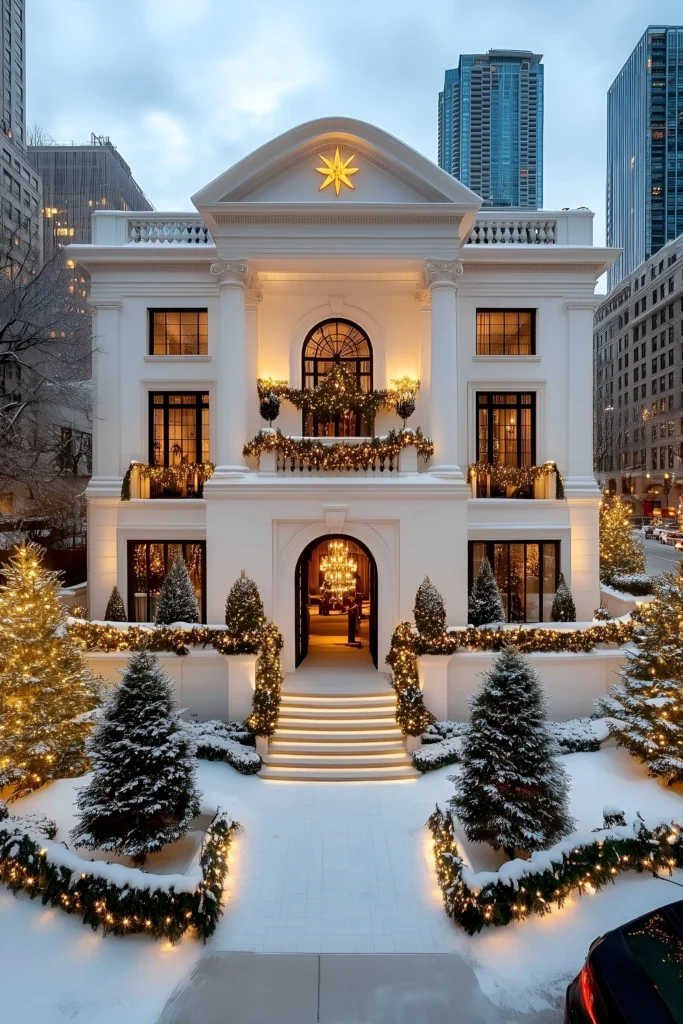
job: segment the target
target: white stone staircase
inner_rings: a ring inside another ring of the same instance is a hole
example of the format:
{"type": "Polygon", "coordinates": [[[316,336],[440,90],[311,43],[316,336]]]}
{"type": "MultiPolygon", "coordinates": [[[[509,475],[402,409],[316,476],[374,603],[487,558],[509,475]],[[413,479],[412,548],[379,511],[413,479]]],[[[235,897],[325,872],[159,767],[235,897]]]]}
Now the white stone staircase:
{"type": "MultiPolygon", "coordinates": [[[[394,691],[386,688],[380,692],[326,692],[322,686],[315,692],[283,692],[277,731],[270,739],[268,752],[263,756],[262,778],[280,780],[341,781],[395,780],[415,778],[418,774],[406,749],[406,741],[395,721],[396,697],[394,691]]],[[[296,687],[295,677],[288,677],[296,687]]],[[[378,682],[384,677],[375,674],[378,682]]]]}

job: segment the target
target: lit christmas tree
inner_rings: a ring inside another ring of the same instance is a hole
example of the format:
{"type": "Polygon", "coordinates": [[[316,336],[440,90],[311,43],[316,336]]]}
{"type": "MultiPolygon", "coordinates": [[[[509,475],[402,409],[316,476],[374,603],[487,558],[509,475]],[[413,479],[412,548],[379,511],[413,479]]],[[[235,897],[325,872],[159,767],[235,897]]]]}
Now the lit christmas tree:
{"type": "Polygon", "coordinates": [[[120,685],[105,707],[102,721],[94,730],[87,747],[95,770],[89,784],[78,793],[79,821],[70,836],[76,845],[129,855],[139,865],[144,863],[147,855],[182,837],[199,811],[199,800],[195,785],[196,764],[193,742],[184,728],[173,699],[171,682],[162,670],[156,656],[146,649],[132,654],[120,685]]]}
{"type": "Polygon", "coordinates": [[[199,621],[199,609],[193,585],[183,557],[179,554],[163,582],[157,602],[155,618],[156,625],[167,625],[177,622],[195,623],[199,621]]]}
{"type": "Polygon", "coordinates": [[[83,774],[88,765],[84,745],[92,724],[81,717],[98,703],[95,683],[87,669],[83,656],[63,629],[69,612],[59,603],[60,574],[42,568],[43,551],[37,544],[31,543],[21,547],[5,568],[5,581],[0,590],[0,785],[12,784],[13,800],[55,779],[83,774]]]}
{"type": "Polygon", "coordinates": [[[488,558],[483,558],[469,596],[468,609],[468,622],[477,627],[495,622],[504,622],[506,618],[499,590],[488,558]]]}
{"type": "Polygon", "coordinates": [[[107,603],[104,618],[105,621],[127,621],[127,617],[123,600],[117,586],[114,586],[107,603]]]}
{"type": "Polygon", "coordinates": [[[559,573],[557,588],[551,609],[550,619],[555,622],[566,621],[564,622],[576,621],[576,607],[570,590],[564,578],[563,573],[559,573]]]}
{"type": "Polygon", "coordinates": [[[645,554],[643,546],[633,535],[632,524],[632,507],[620,495],[604,496],[600,506],[599,523],[600,576],[603,582],[608,583],[616,576],[645,572],[645,554]]]}
{"type": "Polygon", "coordinates": [[[237,638],[249,633],[257,633],[263,625],[265,620],[263,603],[255,582],[246,576],[243,569],[239,578],[232,587],[226,599],[225,614],[225,621],[231,636],[237,638]]]}
{"type": "Polygon", "coordinates": [[[429,578],[425,577],[424,581],[419,587],[416,593],[414,612],[415,623],[419,633],[425,638],[438,638],[444,633],[446,626],[446,614],[443,600],[439,592],[429,578]]]}
{"type": "Polygon", "coordinates": [[[664,778],[669,785],[683,781],[683,563],[679,563],[677,573],[666,573],[653,579],[655,598],[650,604],[641,606],[635,616],[634,647],[626,650],[627,664],[620,672],[622,682],[612,687],[610,693],[597,702],[598,711],[610,719],[609,728],[619,744],[647,765],[650,774],[664,778]]]}
{"type": "Polygon", "coordinates": [[[506,647],[495,660],[480,689],[470,700],[470,725],[461,754],[461,773],[456,777],[457,791],[450,804],[457,814],[470,841],[486,843],[497,849],[502,847],[511,858],[516,849],[530,851],[547,849],[573,830],[574,824],[568,812],[569,781],[563,766],[554,756],[555,744],[546,724],[546,707],[539,678],[527,660],[513,647],[506,647]]]}

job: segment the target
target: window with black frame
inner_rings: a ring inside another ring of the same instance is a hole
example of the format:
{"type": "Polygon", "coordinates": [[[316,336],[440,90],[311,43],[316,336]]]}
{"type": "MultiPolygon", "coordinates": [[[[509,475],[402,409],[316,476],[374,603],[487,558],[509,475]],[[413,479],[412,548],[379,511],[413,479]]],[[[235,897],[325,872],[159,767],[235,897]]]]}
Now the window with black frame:
{"type": "MultiPolygon", "coordinates": [[[[476,396],[477,408],[477,460],[480,464],[501,465],[520,468],[535,465],[535,434],[535,393],[516,393],[478,392],[476,396]]],[[[483,496],[508,496],[506,487],[495,487],[491,481],[479,480],[478,488],[489,488],[483,496]]],[[[532,497],[531,488],[527,488],[528,493],[514,492],[515,497],[532,497]]]]}
{"type": "Polygon", "coordinates": [[[149,354],[170,356],[187,355],[208,355],[208,313],[206,309],[189,308],[191,309],[149,309],[149,354]]]}
{"type": "MultiPolygon", "coordinates": [[[[152,392],[149,396],[149,462],[154,466],[173,467],[209,461],[210,456],[209,394],[204,392],[152,392]]],[[[173,488],[158,485],[151,481],[150,497],[169,497],[175,494],[165,493],[173,488]]],[[[192,486],[191,480],[187,486],[192,486]]]]}
{"type": "MultiPolygon", "coordinates": [[[[340,365],[353,376],[359,389],[368,393],[373,387],[373,359],[371,341],[358,326],[350,321],[336,318],[321,322],[309,333],[304,343],[302,355],[302,385],[304,389],[314,389],[334,366],[340,365]]],[[[368,432],[368,427],[363,416],[354,411],[350,410],[325,420],[312,413],[304,413],[302,431],[304,436],[340,436],[344,437],[365,436],[368,432]]]]}
{"type": "Polygon", "coordinates": [[[532,622],[549,621],[556,590],[560,563],[560,541],[514,542],[477,541],[469,543],[469,588],[471,588],[484,558],[488,558],[496,579],[508,622],[532,622]]]}
{"type": "Polygon", "coordinates": [[[536,309],[477,309],[476,350],[477,355],[506,356],[534,355],[536,350],[536,309]]]}
{"type": "Polygon", "coordinates": [[[136,622],[154,622],[157,600],[165,577],[177,558],[182,556],[185,560],[199,606],[201,623],[206,621],[206,585],[205,564],[206,546],[204,541],[128,541],[128,620],[136,622]]]}

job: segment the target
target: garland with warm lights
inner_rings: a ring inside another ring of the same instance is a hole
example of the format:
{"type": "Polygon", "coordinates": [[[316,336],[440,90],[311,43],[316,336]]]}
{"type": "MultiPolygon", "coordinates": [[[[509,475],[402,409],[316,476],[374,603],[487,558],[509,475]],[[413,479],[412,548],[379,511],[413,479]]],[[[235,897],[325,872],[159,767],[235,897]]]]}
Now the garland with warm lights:
{"type": "Polygon", "coordinates": [[[130,465],[123,478],[121,492],[121,501],[127,501],[131,500],[131,482],[133,471],[142,479],[146,479],[160,486],[180,490],[191,478],[196,477],[198,489],[202,487],[205,482],[212,477],[215,467],[211,461],[183,463],[172,466],[162,466],[134,461],[130,465]]]}
{"type": "Polygon", "coordinates": [[[480,476],[489,477],[493,486],[498,487],[529,488],[537,480],[554,473],[556,477],[556,498],[560,500],[564,499],[564,490],[563,479],[555,462],[549,461],[540,465],[517,466],[495,463],[473,463],[468,466],[466,482],[470,483],[480,476]]]}
{"type": "Polygon", "coordinates": [[[431,457],[434,450],[433,441],[424,437],[419,426],[415,431],[409,430],[391,431],[383,437],[373,437],[365,441],[354,443],[342,441],[324,445],[319,438],[306,438],[296,439],[288,437],[279,431],[261,430],[243,449],[243,456],[248,457],[258,457],[263,452],[276,451],[281,457],[281,468],[286,471],[288,463],[291,470],[300,469],[317,470],[366,471],[378,467],[383,472],[388,461],[388,471],[396,470],[396,461],[403,448],[413,445],[426,463],[431,457]]]}
{"type": "Polygon", "coordinates": [[[412,736],[418,736],[436,719],[425,707],[422,691],[420,687],[416,651],[416,636],[410,623],[404,622],[397,627],[392,636],[391,645],[386,660],[392,670],[392,683],[397,695],[396,720],[403,733],[412,736]]]}
{"type": "Polygon", "coordinates": [[[280,657],[283,641],[280,631],[273,623],[266,622],[259,630],[233,635],[226,629],[204,626],[186,628],[129,626],[122,629],[108,624],[79,621],[68,623],[67,630],[76,645],[86,650],[108,652],[127,652],[145,648],[157,652],[170,652],[180,656],[187,655],[189,647],[210,646],[223,655],[257,654],[255,691],[252,700],[252,712],[248,720],[249,726],[256,735],[270,735],[275,730],[279,709],[282,677],[280,657]]]}
{"type": "Polygon", "coordinates": [[[427,823],[433,837],[437,879],[442,892],[446,914],[471,935],[490,925],[501,926],[527,918],[530,914],[545,915],[562,906],[570,895],[600,889],[628,870],[672,873],[672,869],[683,867],[683,835],[675,824],[661,824],[650,831],[640,816],[635,820],[631,836],[626,829],[606,831],[604,838],[574,846],[569,842],[559,843],[553,851],[536,855],[546,863],[551,862],[551,868],[525,872],[518,882],[501,878],[486,883],[478,892],[471,888],[463,879],[464,863],[459,852],[452,819],[437,806],[427,823]]]}
{"type": "Polygon", "coordinates": [[[79,878],[69,867],[50,861],[49,848],[25,831],[16,819],[0,823],[0,880],[14,893],[24,890],[32,899],[40,895],[42,903],[58,907],[70,914],[77,914],[95,930],[101,927],[104,934],[124,935],[142,933],[176,942],[191,928],[204,943],[215,930],[221,914],[224,880],[228,870],[227,856],[232,836],[240,825],[221,811],[215,817],[206,834],[200,860],[203,881],[193,892],[175,892],[173,888],[152,890],[117,885],[93,874],[81,873],[79,878]]]}

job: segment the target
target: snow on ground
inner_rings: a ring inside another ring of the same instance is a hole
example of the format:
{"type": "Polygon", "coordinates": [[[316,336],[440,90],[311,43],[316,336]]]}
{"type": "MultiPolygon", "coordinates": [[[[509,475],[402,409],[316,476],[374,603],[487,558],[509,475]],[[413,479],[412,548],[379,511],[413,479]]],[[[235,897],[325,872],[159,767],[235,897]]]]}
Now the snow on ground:
{"type": "MultiPolygon", "coordinates": [[[[456,952],[473,964],[484,992],[503,1007],[537,1009],[556,1003],[569,979],[579,970],[590,941],[599,934],[651,908],[678,898],[681,890],[665,881],[629,874],[601,893],[570,901],[561,912],[468,937],[446,918],[434,876],[431,843],[424,822],[437,801],[443,806],[452,790],[449,767],[408,782],[351,785],[272,782],[239,775],[224,764],[201,762],[199,775],[206,802],[224,809],[245,825],[232,846],[225,913],[207,947],[187,938],[175,947],[140,937],[103,939],[76,919],[0,889],[0,962],[2,966],[0,1017],[15,1024],[40,1019],[48,1024],[75,1021],[91,1024],[154,1024],[171,991],[186,978],[199,956],[223,950],[342,952],[456,952]]],[[[681,795],[650,779],[630,756],[609,746],[601,752],[567,755],[564,759],[573,781],[572,810],[581,832],[601,824],[604,804],[619,805],[631,819],[639,809],[648,817],[682,817],[681,795]]],[[[62,781],[14,805],[12,812],[41,812],[57,819],[62,837],[71,823],[74,782],[62,781]]]]}

